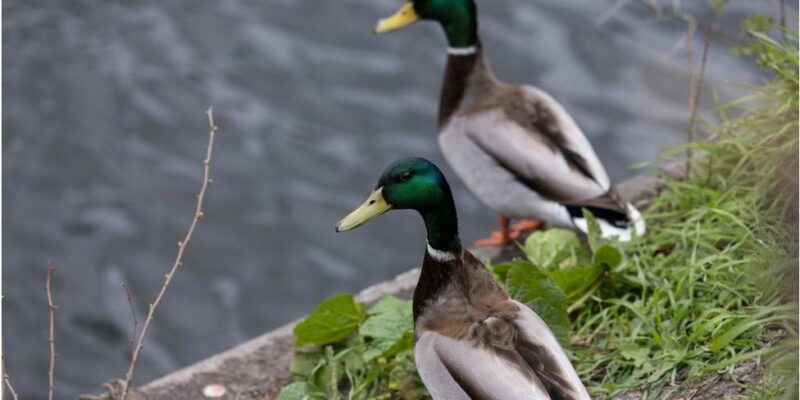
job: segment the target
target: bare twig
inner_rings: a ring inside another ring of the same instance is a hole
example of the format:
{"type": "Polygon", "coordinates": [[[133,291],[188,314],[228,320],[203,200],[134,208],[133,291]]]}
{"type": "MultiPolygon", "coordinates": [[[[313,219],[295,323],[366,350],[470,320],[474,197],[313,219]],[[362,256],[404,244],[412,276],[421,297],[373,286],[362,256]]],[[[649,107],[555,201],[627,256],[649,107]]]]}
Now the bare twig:
{"type": "Polygon", "coordinates": [[[124,282],[121,285],[125,291],[128,303],[130,308],[132,319],[132,331],[130,341],[130,348],[131,354],[133,354],[134,348],[135,339],[137,335],[138,325],[138,321],[136,312],[134,304],[132,300],[132,296],[130,290],[124,282]]]}
{"type": "Polygon", "coordinates": [[[660,0],[648,0],[647,3],[656,14],[660,18],[662,13],[663,12],[660,6],[659,1],[660,0]]]}
{"type": "Polygon", "coordinates": [[[3,354],[1,363],[0,364],[2,364],[3,380],[5,385],[10,393],[13,400],[18,400],[18,396],[16,392],[11,384],[9,376],[7,372],[7,370],[4,363],[4,356],[3,354]]]}
{"type": "Polygon", "coordinates": [[[55,347],[55,311],[58,307],[54,304],[51,289],[51,279],[55,268],[51,261],[49,262],[47,272],[45,286],[45,290],[47,298],[49,314],[49,337],[50,357],[49,374],[48,399],[52,400],[54,395],[54,375],[56,354],[55,347]]]}
{"type": "Polygon", "coordinates": [[[130,387],[138,358],[140,352],[143,347],[143,342],[156,310],[161,302],[174,276],[178,269],[182,264],[182,257],[187,246],[191,240],[193,233],[198,222],[203,216],[203,202],[206,191],[211,181],[209,174],[214,141],[216,132],[218,128],[214,123],[213,114],[213,108],[209,107],[207,111],[208,120],[210,127],[209,139],[206,152],[206,156],[203,162],[204,168],[204,176],[200,191],[197,196],[197,202],[194,216],[187,232],[183,240],[178,242],[178,250],[176,258],[169,273],[165,275],[165,280],[160,290],[153,303],[149,304],[149,310],[136,344],[133,350],[130,364],[125,379],[122,392],[122,400],[126,399],[130,391],[130,387]]]}
{"type": "Polygon", "coordinates": [[[710,30],[706,28],[704,38],[704,47],[702,57],[700,74],[697,83],[694,79],[694,69],[691,51],[691,42],[689,38],[687,41],[687,51],[690,65],[689,69],[690,89],[690,105],[691,111],[689,123],[688,136],[687,156],[686,163],[686,172],[687,178],[690,176],[692,163],[693,153],[691,146],[697,135],[697,109],[704,82],[705,69],[710,41],[710,30]]]}
{"type": "Polygon", "coordinates": [[[614,4],[613,4],[597,18],[596,17],[595,23],[598,27],[603,25],[616,14],[619,10],[623,8],[629,0],[616,0],[614,4]]]}
{"type": "Polygon", "coordinates": [[[682,8],[681,1],[679,0],[672,0],[672,3],[673,13],[677,14],[682,13],[682,8]]]}
{"type": "Polygon", "coordinates": [[[634,1],[628,0],[615,0],[615,2],[594,21],[599,27],[610,19],[617,13],[631,3],[641,5],[648,8],[654,13],[657,20],[662,21],[666,21],[670,20],[682,22],[693,27],[698,27],[711,30],[715,34],[736,41],[741,40],[745,35],[741,32],[733,32],[724,30],[719,24],[714,22],[710,23],[698,20],[691,14],[683,10],[682,5],[679,1],[672,1],[667,10],[663,9],[657,0],[638,0],[634,1]]]}
{"type": "Polygon", "coordinates": [[[693,155],[691,144],[694,138],[694,126],[693,122],[696,111],[696,98],[695,94],[696,88],[692,45],[692,30],[688,28],[685,37],[685,46],[688,64],[689,98],[690,116],[689,121],[686,154],[686,180],[691,176],[691,162],[693,155]]]}
{"type": "Polygon", "coordinates": [[[779,0],[779,23],[780,31],[782,42],[786,43],[786,35],[787,25],[785,5],[785,0],[779,0]]]}

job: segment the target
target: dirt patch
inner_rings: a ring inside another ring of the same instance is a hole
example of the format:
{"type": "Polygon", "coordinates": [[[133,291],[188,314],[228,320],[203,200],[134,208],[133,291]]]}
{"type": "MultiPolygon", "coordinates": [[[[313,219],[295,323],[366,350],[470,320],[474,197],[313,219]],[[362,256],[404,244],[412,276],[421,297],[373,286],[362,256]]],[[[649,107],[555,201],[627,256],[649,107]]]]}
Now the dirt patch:
{"type": "MultiPolygon", "coordinates": [[[[668,385],[660,389],[657,398],[667,400],[707,400],[736,399],[744,397],[745,387],[749,384],[755,383],[763,371],[763,365],[759,365],[752,361],[748,361],[735,368],[732,373],[717,374],[705,380],[688,383],[681,383],[674,385],[668,385]]],[[[639,390],[634,390],[613,398],[620,400],[637,400],[642,399],[646,392],[639,390]]]]}

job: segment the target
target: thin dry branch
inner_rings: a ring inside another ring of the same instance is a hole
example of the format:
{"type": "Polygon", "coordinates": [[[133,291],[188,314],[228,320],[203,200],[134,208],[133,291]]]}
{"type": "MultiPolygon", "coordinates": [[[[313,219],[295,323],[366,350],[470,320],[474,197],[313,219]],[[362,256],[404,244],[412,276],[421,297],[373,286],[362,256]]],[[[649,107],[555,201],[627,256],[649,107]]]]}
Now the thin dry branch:
{"type": "Polygon", "coordinates": [[[785,0],[779,0],[779,23],[780,31],[782,42],[786,43],[786,36],[787,24],[785,4],[785,0]]]}
{"type": "Polygon", "coordinates": [[[605,11],[598,17],[596,18],[595,23],[598,27],[603,25],[611,18],[631,0],[616,0],[614,4],[613,4],[605,11]]]}
{"type": "Polygon", "coordinates": [[[5,385],[10,393],[13,400],[18,400],[18,395],[11,384],[9,376],[7,372],[7,370],[4,363],[4,354],[2,357],[2,361],[0,364],[2,364],[3,380],[5,385]]]}
{"type": "Polygon", "coordinates": [[[133,354],[135,342],[136,337],[138,328],[138,321],[136,312],[131,293],[129,289],[123,281],[121,284],[126,293],[127,301],[129,305],[131,313],[132,319],[132,331],[130,341],[130,348],[131,354],[133,354]]]}
{"type": "MultiPolygon", "coordinates": [[[[685,35],[685,47],[688,64],[689,100],[690,113],[687,142],[690,144],[693,142],[694,132],[693,122],[696,111],[696,104],[695,102],[697,99],[695,95],[696,87],[694,66],[692,44],[692,31],[689,27],[685,35]]],[[[686,178],[688,179],[691,174],[691,162],[693,155],[691,146],[687,146],[686,151],[686,178]]]]}
{"type": "Polygon", "coordinates": [[[45,290],[47,298],[49,315],[49,336],[50,360],[48,378],[49,385],[48,388],[48,399],[53,400],[55,387],[54,384],[54,377],[56,353],[55,348],[55,311],[58,307],[54,303],[51,288],[51,279],[55,268],[51,261],[49,262],[47,272],[45,286],[45,290]]]}
{"type": "Polygon", "coordinates": [[[203,202],[206,191],[211,181],[209,174],[214,141],[216,132],[218,128],[214,123],[213,114],[213,108],[210,106],[207,112],[210,129],[209,138],[206,152],[206,156],[203,162],[204,168],[204,176],[200,191],[197,196],[197,202],[194,216],[187,232],[183,240],[178,242],[178,250],[176,258],[169,273],[165,275],[165,280],[160,290],[153,303],[149,305],[148,313],[143,325],[136,344],[133,350],[131,360],[123,386],[122,395],[122,400],[126,400],[130,391],[130,387],[138,358],[140,352],[143,347],[143,342],[155,313],[165,294],[174,276],[178,269],[182,264],[182,257],[187,246],[191,240],[196,226],[198,222],[203,216],[203,202]]]}
{"type": "Polygon", "coordinates": [[[703,88],[704,82],[705,70],[710,42],[710,30],[706,28],[704,38],[704,46],[701,64],[700,74],[697,82],[695,82],[694,75],[694,69],[691,50],[691,41],[687,34],[687,50],[689,61],[690,98],[689,102],[690,106],[690,116],[688,134],[688,142],[686,164],[686,174],[688,178],[691,173],[691,169],[693,157],[693,151],[691,145],[697,136],[697,119],[699,99],[703,88]]]}
{"type": "Polygon", "coordinates": [[[615,0],[615,2],[598,17],[594,20],[597,26],[601,26],[606,23],[622,9],[631,3],[640,5],[650,9],[655,14],[655,18],[660,21],[668,21],[666,20],[678,21],[686,24],[692,26],[692,31],[696,26],[705,29],[710,29],[712,33],[729,39],[735,41],[741,40],[744,36],[743,32],[733,32],[725,30],[716,22],[707,23],[696,19],[693,15],[683,10],[681,2],[673,0],[670,9],[666,10],[660,6],[658,0],[639,0],[635,1],[627,0],[615,0]]]}

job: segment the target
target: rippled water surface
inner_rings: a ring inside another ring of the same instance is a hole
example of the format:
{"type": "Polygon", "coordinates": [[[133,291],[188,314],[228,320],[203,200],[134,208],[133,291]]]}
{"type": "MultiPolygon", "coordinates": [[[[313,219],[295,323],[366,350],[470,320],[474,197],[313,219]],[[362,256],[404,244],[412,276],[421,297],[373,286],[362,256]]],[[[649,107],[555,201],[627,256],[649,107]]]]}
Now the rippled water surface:
{"type": "MultiPolygon", "coordinates": [[[[424,243],[422,223],[410,213],[397,212],[350,234],[334,234],[334,222],[362,201],[387,163],[401,156],[418,155],[434,160],[452,177],[464,241],[471,242],[495,226],[495,215],[463,188],[443,161],[434,138],[436,103],[445,56],[443,36],[434,24],[421,24],[382,38],[370,34],[373,24],[399,6],[397,0],[341,1],[282,0],[154,1],[11,0],[3,2],[3,307],[6,362],[18,391],[28,400],[45,397],[47,373],[47,311],[42,289],[47,259],[58,265],[55,284],[58,359],[56,388],[61,399],[96,390],[103,381],[124,375],[131,321],[120,281],[130,284],[141,319],[174,258],[177,243],[191,219],[208,129],[204,110],[213,103],[219,129],[213,168],[214,183],[206,198],[206,214],[155,323],[141,359],[136,382],[142,383],[208,356],[300,316],[333,292],[354,291],[418,265],[424,243]]],[[[580,123],[614,179],[620,180],[635,174],[627,166],[653,158],[661,148],[683,141],[687,117],[687,59],[682,51],[684,24],[658,21],[645,9],[629,5],[600,27],[596,22],[613,1],[543,0],[479,1],[482,38],[497,75],[504,80],[539,85],[564,103],[580,123]]],[[[710,51],[706,80],[722,99],[742,93],[736,85],[760,79],[747,62],[726,57],[727,40],[715,38],[710,51]]],[[[721,21],[723,30],[735,31],[738,19],[757,10],[773,12],[770,1],[733,1],[721,21]]],[[[699,0],[691,10],[710,22],[715,12],[699,0]]],[[[703,48],[699,32],[691,42],[696,54],[703,48]]]]}

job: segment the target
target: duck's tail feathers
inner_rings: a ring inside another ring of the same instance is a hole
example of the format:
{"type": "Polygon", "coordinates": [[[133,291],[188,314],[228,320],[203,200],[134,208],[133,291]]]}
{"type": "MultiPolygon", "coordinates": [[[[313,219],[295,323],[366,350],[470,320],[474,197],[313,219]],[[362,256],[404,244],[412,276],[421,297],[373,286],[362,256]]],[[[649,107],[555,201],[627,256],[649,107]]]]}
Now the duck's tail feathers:
{"type": "Polygon", "coordinates": [[[629,225],[633,226],[633,230],[637,236],[643,236],[646,231],[646,224],[644,219],[640,211],[631,203],[627,203],[629,225]]]}
{"type": "Polygon", "coordinates": [[[630,241],[633,235],[642,236],[646,230],[646,224],[640,212],[631,203],[624,201],[613,189],[602,196],[576,204],[569,204],[565,206],[575,227],[584,233],[588,233],[588,223],[583,215],[583,209],[591,210],[601,230],[601,237],[606,238],[616,237],[621,241],[630,241]]]}

